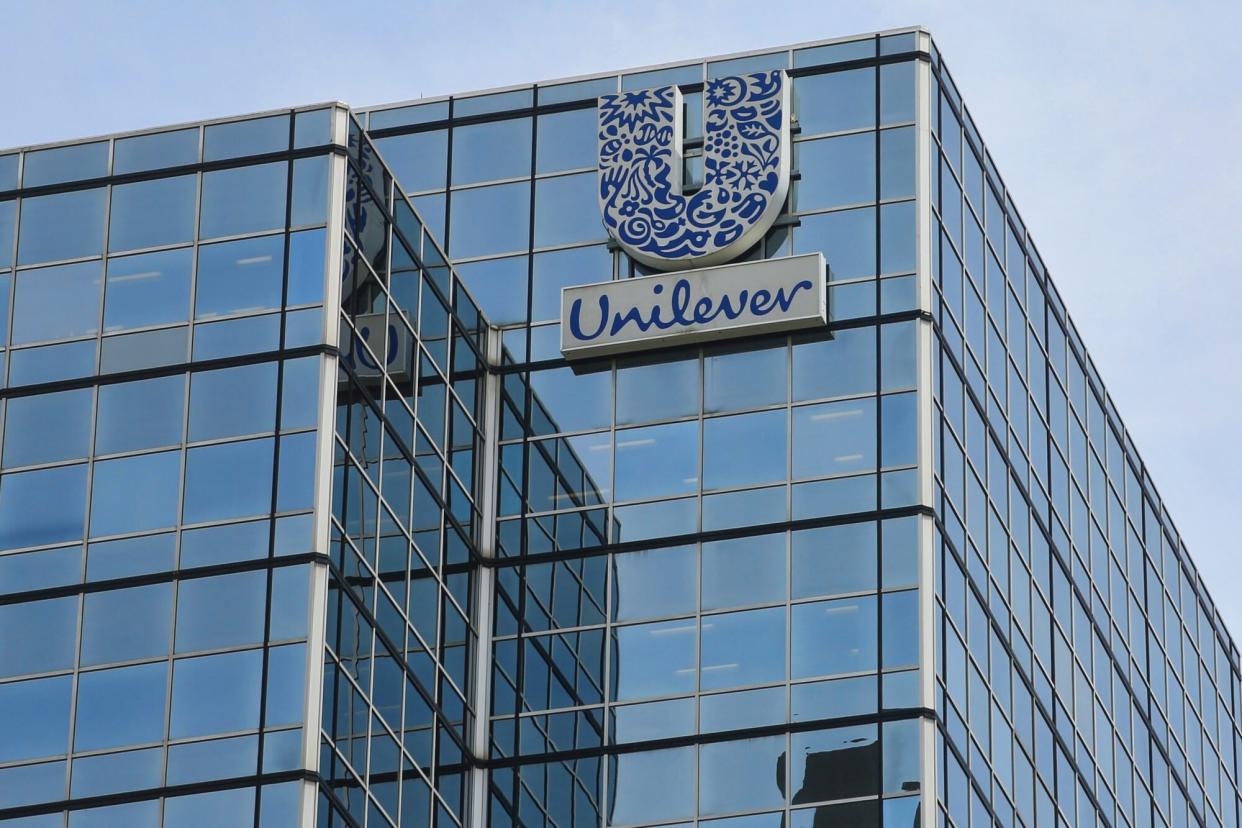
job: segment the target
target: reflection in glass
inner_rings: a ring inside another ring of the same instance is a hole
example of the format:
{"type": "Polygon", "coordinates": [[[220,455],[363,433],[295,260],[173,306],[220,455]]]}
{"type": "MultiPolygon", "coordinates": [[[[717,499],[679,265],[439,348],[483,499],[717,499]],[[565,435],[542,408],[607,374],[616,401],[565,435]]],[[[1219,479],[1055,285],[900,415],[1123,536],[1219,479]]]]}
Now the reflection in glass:
{"type": "Polygon", "coordinates": [[[18,272],[14,300],[13,341],[16,344],[97,334],[101,281],[101,264],[96,261],[18,272]]]}
{"type": "Polygon", "coordinates": [[[692,746],[672,749],[621,754],[610,758],[611,797],[609,807],[609,824],[615,826],[692,817],[695,810],[695,750],[692,746]]]}
{"type": "Polygon", "coordinates": [[[0,476],[0,548],[11,548],[82,539],[85,518],[86,465],[76,465],[0,476]]]}
{"type": "Polygon", "coordinates": [[[176,525],[181,465],[181,455],[179,450],[99,462],[94,465],[91,506],[91,536],[105,536],[170,527],[176,525]]]}
{"type": "Polygon", "coordinates": [[[116,185],[112,189],[109,228],[109,251],[118,251],[189,242],[192,238],[198,179],[196,174],[116,185]]]}
{"type": "Polygon", "coordinates": [[[109,259],[106,276],[104,330],[110,331],[184,321],[188,319],[192,260],[192,250],[188,248],[109,259]]]}
{"type": "Polygon", "coordinates": [[[704,610],[785,600],[787,591],[786,536],[784,532],[757,536],[704,543],[702,547],[702,601],[704,610]]]}
{"type": "Polygon", "coordinates": [[[99,188],[22,199],[18,257],[19,265],[99,255],[102,251],[103,241],[105,189],[99,188]]]}
{"type": "Polygon", "coordinates": [[[615,486],[617,500],[641,499],[695,492],[698,488],[699,477],[698,422],[686,422],[640,428],[620,430],[616,433],[615,486]]]}
{"type": "Polygon", "coordinates": [[[792,669],[794,678],[876,670],[878,661],[876,601],[873,596],[795,605],[792,610],[792,669]],[[823,642],[833,642],[833,646],[825,647],[823,642]]]}
{"type": "Polygon", "coordinates": [[[168,662],[149,664],[85,673],[79,678],[74,734],[74,750],[93,750],[159,741],[163,737],[168,662]]]}
{"type": "Polygon", "coordinates": [[[696,654],[696,639],[697,625],[693,619],[619,627],[614,632],[614,698],[620,700],[693,693],[697,685],[696,654]]]}
{"type": "Polygon", "coordinates": [[[754,739],[704,744],[700,747],[699,772],[699,815],[711,815],[783,806],[786,795],[786,737],[781,735],[754,739]]]}
{"type": "Polygon", "coordinates": [[[707,690],[766,683],[783,680],[786,674],[785,663],[786,612],[784,606],[706,616],[701,619],[701,688],[707,690]]]}
{"type": "Polygon", "coordinates": [[[4,429],[3,465],[7,468],[85,457],[89,449],[93,390],[88,388],[55,393],[13,398],[8,401],[4,429]]]}
{"type": "Polygon", "coordinates": [[[220,315],[280,307],[284,261],[284,236],[276,235],[220,244],[206,245],[199,248],[199,261],[196,282],[195,317],[199,319],[220,315]]]}
{"type": "Polygon", "coordinates": [[[727,488],[784,480],[787,475],[787,445],[788,413],[783,409],[707,419],[703,425],[703,489],[727,488]]]}
{"type": "Polygon", "coordinates": [[[876,464],[876,432],[875,399],[867,398],[795,408],[793,414],[793,474],[795,478],[818,477],[854,471],[873,469],[876,464]]]}
{"type": "Polygon", "coordinates": [[[616,415],[618,426],[657,420],[697,415],[699,408],[699,362],[697,358],[672,361],[658,361],[640,360],[618,363],[616,377],[617,410],[616,415]]]}

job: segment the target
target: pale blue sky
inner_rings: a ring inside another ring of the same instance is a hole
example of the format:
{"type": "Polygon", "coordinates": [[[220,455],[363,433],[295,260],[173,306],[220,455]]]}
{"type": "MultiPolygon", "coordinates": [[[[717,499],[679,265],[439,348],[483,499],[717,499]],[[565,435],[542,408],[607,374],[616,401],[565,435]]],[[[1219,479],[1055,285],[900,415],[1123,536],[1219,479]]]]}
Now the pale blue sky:
{"type": "Polygon", "coordinates": [[[395,2],[335,3],[318,0],[190,3],[9,0],[5,5],[5,48],[0,54],[6,117],[0,120],[0,148],[335,99],[358,106],[696,57],[915,24],[929,26],[1149,469],[1233,630],[1242,635],[1242,571],[1233,520],[1242,492],[1238,405],[1242,394],[1241,176],[1242,4],[1235,2],[1040,2],[1021,7],[999,2],[734,2],[656,1],[395,2]]]}

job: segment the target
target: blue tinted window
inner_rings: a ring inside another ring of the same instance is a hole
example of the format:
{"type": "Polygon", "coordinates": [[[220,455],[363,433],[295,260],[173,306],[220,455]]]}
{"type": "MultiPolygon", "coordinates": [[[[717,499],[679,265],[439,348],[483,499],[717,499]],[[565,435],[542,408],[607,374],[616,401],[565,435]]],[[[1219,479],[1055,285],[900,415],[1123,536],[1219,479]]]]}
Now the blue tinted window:
{"type": "Polygon", "coordinates": [[[12,265],[13,258],[13,246],[16,215],[16,200],[0,201],[0,268],[6,268],[12,265]]]}
{"type": "Polygon", "coordinates": [[[880,95],[881,99],[880,118],[881,123],[891,123],[915,120],[915,71],[917,64],[914,60],[909,62],[885,65],[880,67],[880,95]]]}
{"type": "Polygon", "coordinates": [[[105,332],[183,321],[189,318],[190,274],[192,262],[192,250],[187,248],[112,259],[108,261],[104,304],[105,308],[104,324],[105,332]]]}
{"type": "Polygon", "coordinates": [[[287,305],[318,304],[323,301],[325,274],[325,230],[311,230],[290,234],[288,292],[286,299],[287,305]]]}
{"type": "Polygon", "coordinates": [[[523,182],[454,191],[452,198],[452,234],[449,240],[449,250],[454,258],[463,258],[502,253],[526,249],[529,242],[530,184],[523,182]]]}
{"type": "Polygon", "coordinates": [[[207,324],[196,324],[194,331],[193,360],[204,360],[278,349],[280,343],[279,314],[265,316],[240,318],[207,324]]]}
{"type": "Polygon", "coordinates": [[[792,532],[793,597],[839,594],[875,590],[877,575],[877,535],[875,523],[866,522],[792,532]]]}
{"type": "Polygon", "coordinates": [[[196,285],[195,318],[200,319],[221,315],[279,307],[281,302],[284,259],[284,238],[281,234],[219,244],[206,245],[199,248],[199,261],[196,285]]]}
{"type": "Polygon", "coordinates": [[[164,662],[84,673],[79,677],[74,737],[75,750],[92,750],[158,741],[163,737],[168,664],[164,662]]]}
{"type": "Polygon", "coordinates": [[[704,361],[704,412],[718,412],[759,407],[765,405],[784,402],[787,398],[787,357],[786,348],[783,342],[775,347],[763,348],[751,347],[719,349],[707,352],[704,361]]]}
{"type": "Polygon", "coordinates": [[[696,415],[700,405],[699,363],[696,358],[670,362],[639,362],[629,365],[618,363],[616,378],[616,417],[618,425],[696,415]]]}
{"type": "Polygon", "coordinates": [[[11,548],[82,539],[85,518],[85,493],[86,465],[72,466],[5,475],[0,479],[0,548],[11,548]]]}
{"type": "Polygon", "coordinates": [[[795,478],[816,477],[874,468],[876,464],[876,420],[874,399],[862,399],[796,408],[793,413],[793,473],[795,478]]]}
{"type": "Polygon", "coordinates": [[[783,480],[787,474],[787,413],[784,409],[734,416],[713,418],[703,421],[703,489],[727,488],[783,480]]]}
{"type": "Polygon", "coordinates": [[[299,149],[328,143],[331,139],[330,131],[334,120],[335,109],[327,108],[297,113],[295,119],[294,148],[299,149]]]}
{"type": "Polygon", "coordinates": [[[875,146],[875,133],[862,133],[795,144],[797,151],[797,166],[802,178],[796,183],[795,210],[811,210],[874,201],[876,193],[875,146]]]}
{"type": "Polygon", "coordinates": [[[197,186],[197,175],[180,176],[113,186],[109,225],[109,251],[117,251],[188,242],[192,240],[197,186]]]}
{"type": "MultiPolygon", "coordinates": [[[[118,824],[130,828],[158,828],[160,821],[160,800],[148,800],[74,811],[69,814],[69,828],[113,828],[118,824]]],[[[136,781],[122,789],[138,789],[158,786],[162,775],[162,750],[148,750],[117,757],[100,757],[118,764],[124,762],[127,779],[135,765],[144,771],[133,778],[152,781],[136,781]]],[[[74,764],[74,796],[88,796],[92,794],[78,791],[80,767],[85,761],[79,758],[74,764]]],[[[106,792],[112,792],[118,789],[113,785],[109,785],[106,792]]]]}
{"type": "Polygon", "coordinates": [[[203,175],[200,237],[205,238],[263,231],[281,228],[285,225],[287,178],[287,164],[283,162],[273,163],[208,172],[203,175]]]}
{"type": "Polygon", "coordinates": [[[766,738],[705,744],[700,749],[699,776],[699,814],[704,815],[782,807],[785,799],[784,781],[786,742],[785,736],[771,736],[766,738]]]}
{"type": "Polygon", "coordinates": [[[719,541],[702,544],[702,605],[705,610],[785,600],[787,591],[786,537],[784,532],[754,537],[719,541]]]}
{"type": "Polygon", "coordinates": [[[187,457],[184,509],[184,522],[194,523],[268,513],[271,507],[272,465],[273,440],[267,439],[195,448],[189,451],[187,457]]]}
{"type": "Polygon", "coordinates": [[[303,721],[306,695],[305,673],[306,649],[304,644],[271,648],[269,652],[268,684],[265,708],[267,726],[297,723],[303,721]]]}
{"type": "Polygon", "coordinates": [[[443,130],[428,131],[377,139],[375,144],[389,166],[403,192],[408,193],[421,191],[443,189],[446,183],[447,157],[447,132],[443,130]]]}
{"type": "Polygon", "coordinates": [[[169,798],[165,800],[163,828],[215,828],[221,825],[248,825],[254,818],[254,788],[236,788],[224,790],[169,798]]]}
{"type": "Polygon", "coordinates": [[[792,612],[792,662],[793,678],[859,672],[875,670],[878,665],[878,653],[876,603],[874,596],[794,605],[792,612]],[[834,642],[833,646],[825,647],[823,642],[834,642]]]}
{"type": "Polygon", "coordinates": [[[620,627],[615,632],[615,651],[614,698],[620,700],[693,693],[697,687],[696,646],[697,625],[693,619],[620,627]]]}
{"type": "Polygon", "coordinates": [[[497,325],[502,325],[525,321],[527,309],[527,285],[528,257],[523,256],[495,259],[459,265],[456,271],[490,322],[497,325]]]}
{"type": "Polygon", "coordinates": [[[290,139],[290,123],[288,114],[206,126],[204,140],[204,160],[208,161],[283,151],[288,148],[290,139]]]}
{"type": "Polygon", "coordinates": [[[895,198],[915,195],[915,169],[916,163],[915,132],[913,127],[884,130],[880,134],[881,168],[881,198],[895,198]]]}
{"type": "Polygon", "coordinates": [[[0,605],[0,676],[4,677],[66,669],[73,667],[78,609],[78,600],[75,596],[39,601],[0,605]]]}
{"type": "Polygon", "coordinates": [[[262,659],[261,650],[177,660],[174,667],[173,690],[170,737],[174,739],[250,729],[258,726],[262,659]]]}
{"type": "Polygon", "coordinates": [[[90,441],[92,394],[91,388],[9,399],[5,420],[3,462],[5,467],[39,464],[87,456],[90,441]]]}
{"type": "Polygon", "coordinates": [[[186,129],[139,136],[116,140],[114,147],[114,173],[119,174],[190,164],[198,160],[198,128],[186,129]]]}
{"type": "Polygon", "coordinates": [[[231,778],[253,774],[256,765],[258,746],[258,736],[246,736],[197,742],[170,746],[169,754],[167,784],[176,785],[223,778],[231,778]]]}
{"type": "Polygon", "coordinates": [[[177,521],[178,487],[180,478],[181,456],[179,450],[97,462],[93,473],[91,519],[91,536],[104,536],[149,530],[174,526],[177,521]]]}
{"type": "Polygon", "coordinates": [[[328,203],[329,156],[325,155],[295,160],[293,166],[293,182],[291,216],[290,220],[291,226],[321,224],[326,222],[328,203]]]}
{"type": "Polygon", "coordinates": [[[915,202],[910,201],[899,203],[882,205],[880,214],[881,230],[880,271],[886,273],[913,271],[916,267],[916,215],[915,202]]]}
{"type": "MultiPolygon", "coordinates": [[[[793,347],[793,398],[799,400],[843,396],[874,392],[876,385],[877,340],[875,327],[865,327],[835,331],[830,339],[819,339],[795,343],[793,347]]],[[[866,290],[873,291],[872,285],[866,284],[866,290]]]]}
{"type": "Polygon", "coordinates": [[[569,286],[609,280],[612,274],[612,254],[602,245],[559,251],[553,251],[535,254],[533,262],[532,297],[532,321],[559,319],[561,314],[561,289],[569,286]]]}
{"type": "Polygon", "coordinates": [[[76,583],[81,580],[81,547],[74,546],[13,555],[0,556],[0,593],[9,593],[48,588],[76,583]]]}
{"type": "Polygon", "coordinates": [[[614,589],[613,614],[615,620],[626,620],[693,613],[697,605],[697,572],[698,560],[694,546],[684,546],[649,550],[641,550],[616,555],[614,559],[614,589]]]}
{"type": "Polygon", "coordinates": [[[314,496],[316,435],[312,433],[281,436],[280,444],[278,496],[277,501],[277,511],[292,511],[312,508],[314,496]]]}
{"type": "Polygon", "coordinates": [[[233,524],[183,531],[181,538],[181,552],[180,563],[183,568],[201,566],[233,561],[265,557],[268,551],[270,528],[268,521],[254,521],[245,523],[233,524]]]}
{"type": "Polygon", "coordinates": [[[176,633],[176,651],[181,652],[228,647],[261,642],[263,638],[266,609],[267,570],[248,572],[182,581],[179,586],[176,633]]]}
{"type": "Polygon", "coordinates": [[[599,217],[596,173],[583,173],[578,175],[560,176],[536,181],[534,247],[550,247],[604,238],[607,234],[599,217]]]}
{"type": "Polygon", "coordinates": [[[457,185],[508,178],[529,176],[531,167],[531,121],[527,117],[459,127],[453,131],[452,182],[457,185]]]}
{"type": "Polygon", "coordinates": [[[194,441],[275,431],[278,362],[271,362],[191,374],[189,439],[194,441]]]}
{"type": "Polygon", "coordinates": [[[26,264],[99,255],[103,247],[105,190],[101,188],[23,199],[21,214],[18,264],[26,264]]]}
{"type": "Polygon", "coordinates": [[[283,371],[283,390],[281,400],[281,426],[282,430],[313,426],[317,423],[318,397],[321,363],[319,357],[309,357],[301,359],[285,361],[283,371]]]}
{"type": "Polygon", "coordinates": [[[864,40],[830,44],[794,51],[794,67],[802,67],[823,65],[866,58],[875,56],[876,50],[875,39],[870,37],[864,40]]]}
{"type": "Polygon", "coordinates": [[[784,606],[764,609],[704,616],[701,621],[700,688],[706,690],[780,681],[785,678],[786,630],[785,610],[784,606]]]}
{"type": "Polygon", "coordinates": [[[853,70],[801,77],[794,81],[794,106],[804,135],[808,135],[853,129],[874,127],[876,119],[875,100],[875,70],[871,68],[853,70]]]}
{"type": "Polygon", "coordinates": [[[13,351],[10,360],[10,386],[17,386],[86,376],[95,373],[97,344],[94,339],[86,341],[13,351]]]}
{"type": "MultiPolygon", "coordinates": [[[[596,166],[598,145],[597,110],[593,107],[582,109],[548,114],[539,116],[536,161],[536,173],[547,173],[579,168],[596,166]]],[[[545,97],[545,92],[541,90],[541,98],[545,97]]]]}
{"type": "Polygon", "coordinates": [[[96,452],[102,454],[180,443],[184,405],[184,376],[171,376],[135,382],[101,386],[99,393],[99,407],[96,437],[96,452]]]}
{"type": "Polygon", "coordinates": [[[165,534],[94,543],[89,545],[87,560],[87,581],[95,581],[164,571],[174,568],[176,534],[165,534]]]}
{"type": "Polygon", "coordinates": [[[876,233],[874,208],[863,208],[801,217],[801,224],[794,233],[794,253],[822,252],[828,265],[830,279],[840,280],[874,275],[876,271],[876,233]]]}
{"type": "Polygon", "coordinates": [[[102,264],[96,261],[18,272],[14,303],[13,342],[17,344],[94,334],[98,332],[102,264]]]}
{"type": "MultiPolygon", "coordinates": [[[[84,596],[83,638],[81,664],[90,665],[167,655],[169,651],[172,597],[172,584],[164,583],[126,589],[89,593],[84,596]]],[[[93,544],[90,552],[93,557],[99,547],[93,544]]],[[[140,551],[131,545],[129,551],[140,551]]]]}
{"type": "Polygon", "coordinates": [[[73,682],[72,675],[5,684],[0,684],[0,731],[6,735],[0,742],[0,761],[7,762],[46,756],[65,755],[68,745],[70,702],[73,682]]]}
{"type": "Polygon", "coordinates": [[[684,747],[672,749],[621,754],[610,759],[612,787],[609,814],[609,824],[619,825],[681,819],[693,816],[695,811],[695,747],[684,747]]]}
{"type": "Polygon", "coordinates": [[[106,140],[87,144],[80,144],[30,152],[26,153],[23,176],[23,187],[31,187],[101,177],[107,175],[109,145],[106,140]]]}
{"type": "Polygon", "coordinates": [[[9,190],[16,189],[18,177],[17,175],[18,167],[19,154],[13,153],[6,155],[0,156],[0,190],[9,190]]]}
{"type": "Polygon", "coordinates": [[[616,435],[616,498],[620,501],[694,492],[698,489],[698,423],[687,422],[618,431],[616,435]]]}

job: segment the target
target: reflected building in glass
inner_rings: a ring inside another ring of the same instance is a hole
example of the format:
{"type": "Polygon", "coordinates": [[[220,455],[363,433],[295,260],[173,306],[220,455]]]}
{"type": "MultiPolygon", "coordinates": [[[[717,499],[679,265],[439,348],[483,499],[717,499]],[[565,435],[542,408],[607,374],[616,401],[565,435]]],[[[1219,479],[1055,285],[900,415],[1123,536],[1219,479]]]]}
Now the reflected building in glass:
{"type": "Polygon", "coordinates": [[[4,319],[0,501],[0,823],[27,828],[282,826],[706,826],[1238,826],[1239,657],[1124,428],[928,33],[912,29],[353,112],[334,104],[0,154],[0,318],[4,319]],[[684,97],[684,182],[704,183],[703,88],[715,77],[784,69],[793,84],[795,180],[782,216],[742,261],[821,252],[828,264],[828,326],[569,364],[559,356],[561,288],[649,274],[606,236],[597,203],[597,96],[676,84],[684,97]]]}

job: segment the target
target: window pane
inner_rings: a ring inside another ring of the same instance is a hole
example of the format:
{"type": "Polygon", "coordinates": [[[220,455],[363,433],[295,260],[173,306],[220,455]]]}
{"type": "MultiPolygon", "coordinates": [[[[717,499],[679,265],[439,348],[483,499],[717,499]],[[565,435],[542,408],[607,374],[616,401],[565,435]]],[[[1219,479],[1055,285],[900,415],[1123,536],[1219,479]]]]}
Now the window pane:
{"type": "Polygon", "coordinates": [[[277,378],[278,362],[269,362],[214,371],[198,372],[191,374],[189,440],[194,441],[275,431],[277,378]]]}
{"type": "Polygon", "coordinates": [[[322,303],[325,277],[325,230],[311,230],[290,234],[288,290],[286,301],[288,306],[322,303]]]}
{"type": "Polygon", "coordinates": [[[270,230],[284,227],[287,183],[287,162],[273,163],[208,172],[203,175],[200,237],[205,238],[270,230]]]}
{"type": "Polygon", "coordinates": [[[291,226],[299,226],[321,224],[327,221],[329,172],[329,155],[298,159],[293,162],[293,176],[292,201],[290,222],[291,226]]]}
{"type": "Polygon", "coordinates": [[[880,86],[881,100],[880,119],[881,123],[891,123],[915,120],[915,75],[916,61],[880,66],[880,86]]]}
{"type": "Polygon", "coordinates": [[[266,613],[267,570],[248,572],[182,581],[179,585],[176,633],[176,652],[182,652],[229,647],[261,642],[264,634],[264,621],[266,613]]]}
{"type": "Polygon", "coordinates": [[[785,799],[785,767],[786,737],[782,735],[756,739],[706,744],[700,748],[699,787],[699,815],[708,815],[782,807],[785,799]]]}
{"type": "Polygon", "coordinates": [[[702,602],[704,610],[785,600],[787,591],[786,539],[784,532],[754,537],[704,543],[702,547],[702,602]]]}
{"type": "Polygon", "coordinates": [[[684,546],[620,553],[614,557],[614,592],[613,611],[615,621],[693,613],[697,605],[696,586],[697,554],[693,546],[684,546]]]}
{"type": "Polygon", "coordinates": [[[784,480],[787,474],[787,431],[788,413],[783,409],[707,419],[703,425],[703,489],[735,487],[784,480]]]}
{"type": "Polygon", "coordinates": [[[202,566],[265,557],[268,553],[270,526],[266,520],[182,531],[180,563],[182,567],[202,566]]]}
{"type": "Polygon", "coordinates": [[[403,192],[408,193],[430,190],[444,189],[446,182],[447,144],[447,131],[442,129],[376,139],[375,145],[392,171],[403,192]]]}
{"type": "MultiPolygon", "coordinates": [[[[875,724],[793,734],[792,739],[792,803],[799,804],[872,795],[878,793],[879,749],[875,724]]],[[[879,825],[874,816],[869,820],[834,822],[828,824],[857,825],[879,825]]],[[[848,812],[833,811],[831,816],[845,818],[848,812]]],[[[876,809],[875,803],[864,803],[873,813],[876,809]]]]}
{"type": "Polygon", "coordinates": [[[197,186],[197,175],[188,175],[113,186],[109,230],[109,251],[117,251],[188,242],[192,240],[197,186]]]}
{"type": "Polygon", "coordinates": [[[876,670],[878,664],[876,601],[874,597],[862,597],[797,605],[793,606],[792,659],[793,678],[876,670]],[[833,642],[833,646],[825,647],[823,642],[833,642]]]}
{"type": "Polygon", "coordinates": [[[0,731],[6,735],[0,742],[0,761],[7,762],[46,756],[63,755],[67,752],[73,676],[61,676],[52,678],[5,684],[0,684],[0,731]]]}
{"type": "Polygon", "coordinates": [[[792,532],[793,593],[795,598],[876,590],[877,575],[877,534],[874,521],[863,522],[792,532]]]}
{"type": "Polygon", "coordinates": [[[266,117],[211,125],[206,127],[204,138],[204,160],[208,161],[282,151],[288,149],[290,138],[289,115],[277,115],[266,117]]]}
{"type": "Polygon", "coordinates": [[[170,570],[174,568],[176,537],[174,533],[91,543],[88,552],[87,581],[98,581],[170,570]]]}
{"type": "Polygon", "coordinates": [[[794,253],[822,252],[829,267],[829,279],[840,280],[874,275],[876,271],[876,233],[874,208],[862,208],[801,217],[801,225],[794,232],[794,253]]]}
{"type": "Polygon", "coordinates": [[[622,754],[611,758],[613,788],[609,809],[609,824],[613,826],[688,818],[693,816],[695,809],[695,747],[684,747],[672,749],[622,754]]]}
{"type": "Polygon", "coordinates": [[[26,674],[68,669],[73,668],[78,610],[78,600],[75,596],[39,601],[0,605],[0,678],[26,674]]]}
{"type": "Polygon", "coordinates": [[[535,205],[535,247],[548,247],[605,238],[606,232],[598,214],[597,175],[592,172],[539,180],[536,184],[535,205]]]}
{"type": "Polygon", "coordinates": [[[114,173],[119,174],[191,164],[198,160],[198,128],[179,130],[119,139],[114,144],[114,173]]]}
{"type": "Polygon", "coordinates": [[[872,67],[796,78],[794,85],[794,106],[804,135],[874,127],[876,118],[875,99],[875,71],[872,67]]]}
{"type": "Polygon", "coordinates": [[[96,452],[102,454],[175,444],[181,440],[184,405],[184,376],[171,376],[135,382],[101,386],[99,393],[99,408],[96,438],[96,452]]]}
{"type": "MultiPolygon", "coordinates": [[[[84,666],[119,661],[164,656],[169,652],[172,598],[172,584],[164,583],[126,589],[89,593],[84,596],[83,636],[81,661],[84,666]]],[[[92,546],[92,555],[97,547],[92,546]]]]}
{"type": "Polygon", "coordinates": [[[284,260],[284,238],[280,234],[220,244],[206,245],[199,248],[199,261],[196,285],[195,318],[200,319],[221,315],[279,307],[281,302],[284,260]]]}
{"type": "Polygon", "coordinates": [[[101,279],[101,264],[98,261],[18,272],[14,305],[13,342],[17,344],[95,334],[98,332],[101,279]]]}
{"type": "Polygon", "coordinates": [[[10,360],[10,386],[18,386],[88,376],[96,371],[97,341],[91,340],[13,351],[10,360]]]}
{"type": "Polygon", "coordinates": [[[458,265],[457,272],[471,294],[478,302],[481,309],[492,324],[501,325],[525,322],[527,311],[528,256],[522,256],[494,259],[458,265]]]}
{"type": "Polygon", "coordinates": [[[881,198],[895,198],[915,195],[915,168],[916,156],[914,127],[885,130],[880,133],[881,161],[881,198]]]}
{"type": "Polygon", "coordinates": [[[797,210],[811,210],[874,201],[876,196],[875,137],[874,131],[858,134],[798,143],[796,147],[801,178],[797,183],[794,203],[797,210]]]}
{"type": "Polygon", "coordinates": [[[575,373],[572,367],[531,372],[530,383],[533,394],[532,407],[537,431],[542,434],[607,427],[611,421],[611,376],[609,372],[575,373]]]}
{"type": "Polygon", "coordinates": [[[628,500],[696,492],[698,488],[698,422],[687,422],[618,431],[616,435],[616,496],[618,500],[628,500]]]}
{"type": "Polygon", "coordinates": [[[272,460],[273,440],[266,439],[196,448],[188,451],[185,488],[184,517],[186,524],[268,513],[271,507],[272,487],[272,460]]]}
{"type": "Polygon", "coordinates": [[[616,672],[613,678],[615,700],[694,693],[697,684],[696,655],[696,640],[697,626],[694,619],[622,627],[615,630],[616,672]]]}
{"type": "Polygon", "coordinates": [[[676,361],[618,363],[616,376],[617,398],[617,424],[624,425],[656,420],[696,415],[699,410],[699,360],[695,358],[676,361]]]}
{"type": "Polygon", "coordinates": [[[85,144],[80,144],[30,152],[25,155],[23,187],[32,187],[105,176],[107,172],[109,145],[106,140],[85,144]]]}
{"type": "Polygon", "coordinates": [[[0,269],[7,268],[12,265],[13,257],[14,225],[16,218],[16,200],[0,201],[0,269]]]}
{"type": "Polygon", "coordinates": [[[916,213],[914,201],[882,205],[881,210],[881,236],[880,273],[891,273],[913,271],[916,267],[916,245],[917,235],[915,225],[916,213]]]}
{"type": "Polygon", "coordinates": [[[701,689],[708,690],[780,681],[785,678],[786,630],[786,610],[784,606],[764,609],[704,616],[701,622],[701,689]]]}
{"type": "Polygon", "coordinates": [[[874,468],[876,464],[876,429],[875,400],[870,398],[794,408],[793,471],[795,478],[816,477],[874,468]]]}
{"type": "Polygon", "coordinates": [[[795,342],[793,349],[793,395],[795,400],[843,396],[874,392],[876,385],[876,366],[877,352],[876,329],[871,327],[835,331],[832,338],[803,342],[795,342]]]}
{"type": "Polygon", "coordinates": [[[917,460],[918,437],[917,426],[917,396],[913,393],[886,396],[882,398],[882,466],[887,467],[916,464],[917,460]]]}
{"type": "Polygon", "coordinates": [[[75,750],[93,750],[158,741],[163,737],[168,664],[163,662],[85,673],[79,679],[74,739],[75,750]]]}
{"type": "Polygon", "coordinates": [[[190,278],[192,259],[192,249],[167,251],[110,259],[107,266],[104,327],[108,331],[185,321],[189,316],[190,278]]]}
{"type": "Polygon", "coordinates": [[[0,548],[13,548],[81,539],[84,528],[86,465],[78,465],[7,475],[0,479],[0,548]]]}
{"type": "Polygon", "coordinates": [[[786,348],[783,341],[775,347],[757,348],[753,346],[741,348],[735,347],[708,351],[704,358],[704,412],[711,413],[761,407],[765,405],[785,402],[787,398],[787,359],[786,348]]]}
{"type": "Polygon", "coordinates": [[[83,457],[88,453],[90,439],[92,396],[91,388],[9,399],[5,420],[3,462],[5,467],[39,464],[83,457]]]}
{"type": "MultiPolygon", "coordinates": [[[[598,148],[597,113],[594,107],[538,116],[537,132],[536,173],[545,173],[596,166],[598,148]]],[[[541,92],[541,101],[545,96],[541,92]]]]}
{"type": "Polygon", "coordinates": [[[454,191],[452,195],[452,232],[448,242],[450,254],[455,258],[464,258],[525,250],[529,246],[530,184],[525,182],[454,191]]]}
{"type": "Polygon", "coordinates": [[[76,546],[12,555],[0,556],[0,593],[12,593],[63,586],[78,583],[81,579],[81,548],[76,546]]]}
{"type": "Polygon", "coordinates": [[[18,261],[19,265],[99,255],[103,247],[105,190],[103,188],[22,199],[18,261]]]}
{"type": "Polygon", "coordinates": [[[529,117],[458,127],[453,132],[452,183],[458,185],[507,178],[530,176],[531,167],[531,137],[532,125],[529,117]]]}
{"type": "Polygon", "coordinates": [[[261,650],[255,650],[178,660],[174,668],[172,710],[170,736],[174,739],[250,729],[258,726],[262,657],[261,650]]]}
{"type": "Polygon", "coordinates": [[[99,462],[95,463],[92,488],[91,537],[121,534],[170,527],[176,525],[181,463],[180,450],[99,462]]]}
{"type": "Polygon", "coordinates": [[[561,314],[561,289],[569,286],[609,280],[612,273],[612,254],[602,245],[559,251],[552,251],[536,254],[533,263],[532,296],[532,321],[559,319],[561,314]]]}

